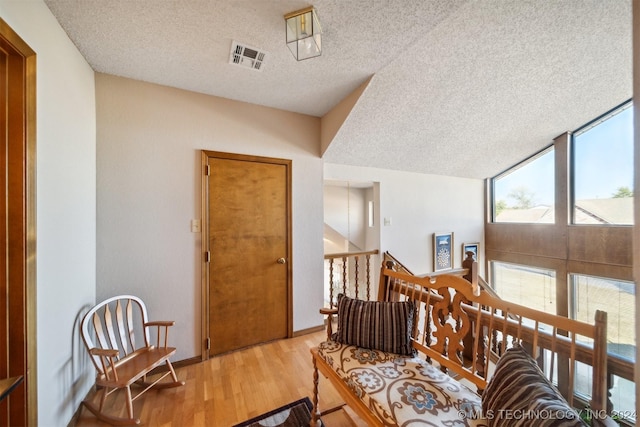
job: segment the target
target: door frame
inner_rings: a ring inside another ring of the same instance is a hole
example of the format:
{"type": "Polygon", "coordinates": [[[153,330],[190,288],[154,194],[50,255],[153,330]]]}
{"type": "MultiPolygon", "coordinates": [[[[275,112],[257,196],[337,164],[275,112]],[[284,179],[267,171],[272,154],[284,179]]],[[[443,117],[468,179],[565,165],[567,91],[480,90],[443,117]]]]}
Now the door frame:
{"type": "Polygon", "coordinates": [[[209,261],[211,256],[209,244],[209,217],[208,213],[209,199],[209,178],[210,172],[209,159],[221,159],[249,161],[282,165],[286,167],[286,197],[287,215],[286,213],[287,229],[286,257],[287,261],[287,302],[287,338],[291,338],[293,334],[293,298],[292,294],[293,284],[292,274],[293,268],[292,245],[292,161],[285,159],[231,153],[205,150],[201,150],[201,157],[201,280],[202,294],[201,303],[202,307],[201,332],[201,359],[206,360],[210,358],[210,348],[211,350],[209,323],[210,319],[209,306],[209,282],[210,274],[209,269],[210,265],[209,261]]]}
{"type": "Polygon", "coordinates": [[[36,271],[36,54],[5,21],[0,18],[0,38],[9,58],[13,58],[12,66],[7,69],[9,81],[14,83],[2,99],[7,109],[7,128],[11,130],[6,135],[10,148],[7,159],[17,171],[12,174],[12,186],[6,187],[9,192],[8,203],[5,208],[11,210],[12,225],[20,230],[8,241],[2,244],[8,244],[6,266],[16,274],[9,274],[8,311],[7,319],[13,332],[6,348],[9,376],[24,375],[24,383],[12,392],[13,399],[9,399],[9,413],[19,418],[28,425],[37,425],[37,394],[36,271]]]}

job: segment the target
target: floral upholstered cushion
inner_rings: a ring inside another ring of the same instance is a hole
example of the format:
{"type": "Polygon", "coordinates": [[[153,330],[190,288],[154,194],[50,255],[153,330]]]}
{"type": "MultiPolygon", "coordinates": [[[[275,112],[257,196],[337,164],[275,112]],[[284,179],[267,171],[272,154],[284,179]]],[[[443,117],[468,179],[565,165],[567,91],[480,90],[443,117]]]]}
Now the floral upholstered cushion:
{"type": "Polygon", "coordinates": [[[338,297],[338,319],[337,332],[333,335],[332,339],[340,343],[405,355],[414,355],[411,339],[415,306],[412,301],[365,301],[351,298],[341,294],[338,297]]]}
{"type": "Polygon", "coordinates": [[[396,426],[487,426],[486,419],[474,419],[481,414],[481,400],[478,395],[446,374],[418,357],[405,356],[343,344],[333,341],[327,341],[320,344],[318,353],[346,384],[385,425],[396,426]]]}

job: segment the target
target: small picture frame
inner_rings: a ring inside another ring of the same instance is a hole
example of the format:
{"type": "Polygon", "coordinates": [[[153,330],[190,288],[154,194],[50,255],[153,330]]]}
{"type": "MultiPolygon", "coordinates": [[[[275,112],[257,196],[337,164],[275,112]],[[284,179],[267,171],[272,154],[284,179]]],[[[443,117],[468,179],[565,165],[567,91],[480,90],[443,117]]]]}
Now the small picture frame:
{"type": "Polygon", "coordinates": [[[469,252],[473,252],[473,259],[477,262],[479,263],[479,243],[475,242],[476,243],[463,243],[462,246],[462,260],[464,261],[467,257],[466,253],[469,252]]]}
{"type": "Polygon", "coordinates": [[[437,271],[451,269],[453,268],[453,242],[454,236],[452,231],[447,233],[433,233],[433,268],[434,272],[437,271]]]}

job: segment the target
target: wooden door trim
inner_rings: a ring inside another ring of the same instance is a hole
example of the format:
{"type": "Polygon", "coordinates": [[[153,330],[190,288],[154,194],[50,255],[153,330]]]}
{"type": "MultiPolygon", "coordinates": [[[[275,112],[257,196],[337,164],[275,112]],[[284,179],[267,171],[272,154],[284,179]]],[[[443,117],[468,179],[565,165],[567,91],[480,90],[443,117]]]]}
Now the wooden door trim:
{"type": "Polygon", "coordinates": [[[293,334],[293,299],[292,290],[293,286],[292,227],[292,160],[285,159],[205,150],[202,150],[201,155],[201,285],[201,303],[202,307],[201,326],[201,357],[203,361],[209,359],[211,346],[208,340],[210,336],[209,325],[210,316],[209,309],[209,274],[207,254],[210,252],[208,232],[209,228],[208,207],[209,203],[208,178],[208,167],[209,159],[223,159],[267,163],[286,166],[286,173],[287,187],[286,192],[287,220],[287,290],[287,337],[291,338],[293,334]]]}
{"type": "MultiPolygon", "coordinates": [[[[21,270],[18,295],[13,296],[9,295],[9,303],[17,311],[9,315],[18,318],[16,326],[22,328],[20,332],[24,357],[19,361],[10,358],[9,368],[10,374],[21,371],[24,376],[23,388],[25,408],[10,408],[10,412],[25,411],[26,425],[37,425],[37,384],[36,299],[36,54],[9,26],[4,20],[0,19],[0,37],[4,49],[18,62],[22,62],[13,78],[18,78],[22,85],[12,91],[3,102],[7,102],[7,112],[10,104],[18,104],[21,111],[16,114],[7,114],[7,126],[12,127],[13,131],[7,133],[9,142],[14,147],[19,147],[8,161],[17,162],[21,171],[19,184],[20,188],[16,193],[20,195],[22,205],[20,219],[21,234],[19,248],[13,249],[21,252],[13,260],[12,268],[21,270]],[[19,299],[23,308],[16,308],[19,299]]],[[[12,393],[19,393],[20,387],[12,393]]]]}

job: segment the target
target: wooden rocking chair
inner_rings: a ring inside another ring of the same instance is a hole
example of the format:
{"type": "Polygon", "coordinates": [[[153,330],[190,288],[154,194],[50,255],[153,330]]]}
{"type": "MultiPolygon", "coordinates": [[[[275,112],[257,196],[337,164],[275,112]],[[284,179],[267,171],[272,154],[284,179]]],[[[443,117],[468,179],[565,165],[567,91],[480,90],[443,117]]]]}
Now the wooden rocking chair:
{"type": "Polygon", "coordinates": [[[129,295],[120,295],[108,299],[93,307],[83,318],[80,326],[82,338],[97,371],[96,382],[99,398],[99,405],[86,399],[82,402],[97,418],[114,425],[134,425],[140,423],[140,419],[134,417],[132,401],[151,388],[165,388],[185,385],[184,381],[179,381],[169,359],[176,352],[176,348],[168,347],[168,328],[174,325],[175,321],[161,321],[149,322],[145,304],[140,298],[129,295]],[[106,397],[118,389],[125,389],[128,418],[117,417],[104,413],[106,397]],[[147,374],[155,368],[164,363],[168,371],[152,382],[147,382],[147,374]],[[150,330],[153,326],[157,328],[156,345],[150,343],[150,330]],[[132,383],[145,388],[132,397],[131,388],[132,383]],[[169,382],[159,382],[169,375],[173,379],[169,382]],[[164,338],[161,346],[161,334],[164,338]],[[94,336],[97,342],[92,341],[94,336]]]}

